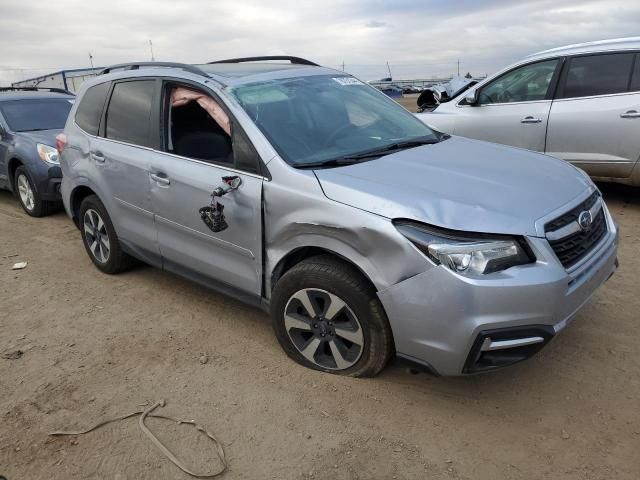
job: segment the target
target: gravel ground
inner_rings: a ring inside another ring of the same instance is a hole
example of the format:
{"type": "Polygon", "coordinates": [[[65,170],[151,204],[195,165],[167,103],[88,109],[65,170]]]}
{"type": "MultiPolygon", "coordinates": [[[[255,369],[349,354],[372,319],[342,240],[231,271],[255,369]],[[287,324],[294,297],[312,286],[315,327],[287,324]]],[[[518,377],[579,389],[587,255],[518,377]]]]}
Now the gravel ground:
{"type": "MultiPolygon", "coordinates": [[[[265,314],[169,274],[144,266],[118,276],[103,275],[93,267],[83,248],[79,232],[62,212],[43,220],[25,216],[9,192],[0,192],[0,474],[10,479],[187,479],[154,448],[132,419],[77,437],[48,437],[48,431],[86,427],[103,418],[137,410],[139,404],[167,399],[166,414],[194,420],[212,429],[225,445],[231,467],[224,478],[339,479],[638,479],[640,475],[640,352],[639,313],[640,190],[604,185],[605,196],[622,229],[621,268],[561,336],[530,361],[496,373],[462,378],[435,378],[391,365],[376,379],[343,378],[311,371],[292,363],[279,348],[265,314]],[[13,263],[27,261],[25,270],[11,271],[13,263]],[[16,349],[24,353],[18,358],[11,358],[16,349]]],[[[215,456],[208,443],[187,427],[153,421],[149,422],[176,453],[202,471],[216,468],[215,456]]]]}

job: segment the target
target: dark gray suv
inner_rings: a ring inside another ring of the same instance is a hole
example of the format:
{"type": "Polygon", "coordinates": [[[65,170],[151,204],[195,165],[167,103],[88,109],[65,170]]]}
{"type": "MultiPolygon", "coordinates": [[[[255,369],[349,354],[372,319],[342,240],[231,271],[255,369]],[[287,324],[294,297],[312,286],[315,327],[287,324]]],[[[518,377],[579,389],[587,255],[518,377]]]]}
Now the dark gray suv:
{"type": "Polygon", "coordinates": [[[45,216],[53,211],[60,203],[60,185],[62,177],[55,140],[57,135],[61,133],[74,100],[74,95],[67,91],[58,89],[16,88],[0,88],[0,187],[14,192],[26,213],[35,217],[45,216]]]}
{"type": "Polygon", "coordinates": [[[616,270],[617,229],[598,190],[585,173],[558,159],[522,150],[451,136],[434,131],[381,92],[351,76],[293,57],[288,64],[252,59],[230,60],[199,66],[180,64],[135,64],[113,68],[84,84],[61,137],[62,194],[65,207],[80,229],[86,250],[98,270],[114,274],[128,267],[133,257],[264,307],[270,312],[277,338],[288,355],[305,366],[329,372],[355,376],[375,375],[394,354],[448,376],[502,367],[532,356],[568,324],[593,293],[616,270]]]}

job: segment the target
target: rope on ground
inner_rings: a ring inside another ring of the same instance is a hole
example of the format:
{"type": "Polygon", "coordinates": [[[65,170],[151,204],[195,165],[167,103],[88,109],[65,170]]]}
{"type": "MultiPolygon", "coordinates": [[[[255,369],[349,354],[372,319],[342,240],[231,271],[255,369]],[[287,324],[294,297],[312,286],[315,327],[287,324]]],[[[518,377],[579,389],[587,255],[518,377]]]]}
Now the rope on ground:
{"type": "Polygon", "coordinates": [[[184,472],[196,478],[213,478],[221,475],[227,470],[228,466],[222,444],[216,438],[213,434],[208,431],[202,426],[197,424],[192,420],[182,420],[167,416],[150,413],[155,409],[166,405],[165,400],[160,400],[146,409],[133,412],[113,418],[105,420],[85,430],[71,431],[59,431],[48,433],[52,436],[73,435],[82,435],[93,431],[105,425],[130,418],[135,416],[139,416],[138,424],[140,428],[151,440],[158,449],[172,462],[184,472]],[[199,431],[207,436],[215,445],[217,455],[222,465],[221,469],[214,473],[195,473],[180,460],[164,445],[159,440],[147,427],[144,422],[147,417],[158,418],[175,422],[179,424],[188,424],[193,426],[199,431]]]}

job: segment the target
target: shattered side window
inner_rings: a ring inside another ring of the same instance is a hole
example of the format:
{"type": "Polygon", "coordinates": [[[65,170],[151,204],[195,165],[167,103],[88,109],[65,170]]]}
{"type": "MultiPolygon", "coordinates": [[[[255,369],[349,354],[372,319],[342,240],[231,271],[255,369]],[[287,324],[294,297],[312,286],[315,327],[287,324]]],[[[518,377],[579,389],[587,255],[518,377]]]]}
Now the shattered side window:
{"type": "Polygon", "coordinates": [[[169,106],[167,114],[168,133],[166,132],[167,143],[166,150],[172,153],[183,157],[232,166],[234,162],[231,120],[223,108],[210,96],[200,91],[180,86],[169,85],[169,106]]]}

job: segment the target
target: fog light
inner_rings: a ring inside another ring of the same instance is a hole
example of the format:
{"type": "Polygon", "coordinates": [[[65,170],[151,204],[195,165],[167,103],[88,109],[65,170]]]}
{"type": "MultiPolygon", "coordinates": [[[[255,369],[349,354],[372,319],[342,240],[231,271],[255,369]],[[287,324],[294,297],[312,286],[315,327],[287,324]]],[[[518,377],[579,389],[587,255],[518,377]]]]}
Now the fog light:
{"type": "Polygon", "coordinates": [[[475,340],[463,369],[463,373],[470,373],[484,371],[514,364],[529,358],[540,350],[554,335],[553,327],[545,325],[532,325],[534,326],[511,327],[480,332],[475,340]]]}

